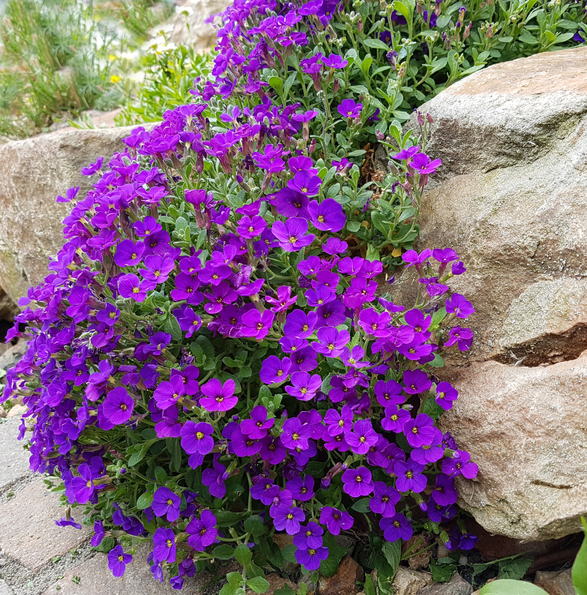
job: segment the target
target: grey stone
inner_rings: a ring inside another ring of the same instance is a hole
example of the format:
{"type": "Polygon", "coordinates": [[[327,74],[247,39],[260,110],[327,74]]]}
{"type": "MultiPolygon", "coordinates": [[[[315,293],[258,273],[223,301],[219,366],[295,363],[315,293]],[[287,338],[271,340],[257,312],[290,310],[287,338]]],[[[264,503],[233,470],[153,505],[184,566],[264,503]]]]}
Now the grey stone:
{"type": "MultiPolygon", "coordinates": [[[[172,588],[166,579],[162,585],[154,579],[147,561],[147,555],[152,548],[146,544],[137,548],[132,561],[126,568],[125,574],[121,578],[114,577],[108,567],[107,555],[100,553],[77,567],[66,572],[63,579],[56,581],[43,595],[169,595],[179,593],[172,588]],[[79,580],[72,581],[77,576],[79,580]]],[[[201,593],[213,577],[205,573],[197,573],[194,577],[186,579],[181,593],[188,595],[195,595],[201,593]]]]}
{"type": "Polygon", "coordinates": [[[15,595],[13,591],[4,581],[0,580],[0,595],[15,595]]]}
{"type": "Polygon", "coordinates": [[[112,128],[100,130],[67,129],[19,141],[10,142],[0,146],[0,214],[0,286],[15,304],[27,292],[28,288],[41,282],[47,274],[49,258],[55,255],[63,244],[62,221],[70,212],[71,205],[54,202],[58,194],[64,195],[69,187],[80,186],[79,197],[83,197],[91,185],[90,179],[81,175],[80,170],[102,156],[107,159],[125,147],[119,141],[129,135],[131,128],[112,128]]]}
{"type": "Polygon", "coordinates": [[[432,578],[431,574],[418,571],[414,571],[409,569],[404,566],[399,566],[398,570],[394,578],[392,585],[394,595],[418,595],[419,591],[432,583],[432,578]]]}
{"type": "Polygon", "coordinates": [[[546,591],[550,595],[575,595],[576,591],[573,585],[572,574],[572,570],[570,569],[560,571],[539,571],[536,573],[534,583],[546,591]]]}
{"type": "Polygon", "coordinates": [[[459,575],[455,574],[448,583],[442,584],[435,584],[424,588],[419,591],[418,595],[471,595],[473,590],[472,586],[459,575]]]}
{"type": "Polygon", "coordinates": [[[18,417],[12,419],[0,420],[0,492],[2,492],[6,486],[26,475],[29,469],[29,454],[23,447],[24,442],[17,440],[21,421],[18,417]]]}
{"type": "MultiPolygon", "coordinates": [[[[425,192],[421,209],[419,249],[449,246],[456,250],[467,268],[466,274],[449,280],[450,289],[466,296],[477,310],[466,325],[475,330],[475,344],[469,352],[449,351],[446,356],[447,367],[437,373],[441,380],[453,379],[460,396],[454,409],[444,416],[443,426],[481,467],[476,481],[459,481],[461,503],[488,532],[526,541],[557,539],[580,530],[579,517],[587,512],[587,420],[584,414],[587,396],[587,360],[582,354],[587,347],[587,220],[583,215],[587,206],[587,47],[542,54],[489,67],[453,85],[420,108],[434,117],[436,128],[425,151],[444,162],[437,183],[425,192]]],[[[408,275],[397,283],[399,291],[409,291],[414,279],[408,275]]]]}
{"type": "Polygon", "coordinates": [[[78,547],[88,539],[89,529],[84,526],[79,530],[72,527],[59,527],[53,522],[64,516],[65,509],[59,504],[57,493],[49,492],[41,479],[37,479],[4,504],[0,505],[0,548],[3,553],[34,572],[38,571],[55,557],[64,555],[72,549],[78,547]]]}
{"type": "Polygon", "coordinates": [[[458,387],[460,395],[453,408],[440,418],[442,431],[450,430],[460,448],[470,452],[479,469],[479,477],[472,481],[457,478],[461,506],[472,513],[480,524],[491,533],[529,541],[538,541],[558,538],[581,530],[581,516],[587,514],[587,371],[587,355],[574,360],[543,367],[508,366],[494,361],[473,363],[468,369],[451,371],[446,377],[458,387]]]}

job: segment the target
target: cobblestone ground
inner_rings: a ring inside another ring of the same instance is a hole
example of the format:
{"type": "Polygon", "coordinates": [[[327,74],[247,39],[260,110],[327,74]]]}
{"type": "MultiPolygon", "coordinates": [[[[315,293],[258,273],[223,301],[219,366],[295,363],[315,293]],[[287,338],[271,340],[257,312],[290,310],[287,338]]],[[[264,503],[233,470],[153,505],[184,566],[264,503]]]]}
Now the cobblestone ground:
{"type": "MultiPolygon", "coordinates": [[[[14,416],[0,421],[0,595],[165,595],[176,592],[167,584],[161,585],[153,579],[146,561],[147,551],[138,549],[123,578],[114,578],[108,569],[106,555],[94,551],[89,544],[90,532],[86,526],[82,530],[56,526],[54,521],[62,517],[65,509],[59,505],[59,497],[47,489],[43,477],[28,470],[28,454],[23,448],[23,442],[17,440],[21,419],[16,407],[10,412],[14,416]]],[[[208,575],[200,575],[186,583],[181,593],[188,595],[202,595],[218,591],[218,580],[208,575]]]]}

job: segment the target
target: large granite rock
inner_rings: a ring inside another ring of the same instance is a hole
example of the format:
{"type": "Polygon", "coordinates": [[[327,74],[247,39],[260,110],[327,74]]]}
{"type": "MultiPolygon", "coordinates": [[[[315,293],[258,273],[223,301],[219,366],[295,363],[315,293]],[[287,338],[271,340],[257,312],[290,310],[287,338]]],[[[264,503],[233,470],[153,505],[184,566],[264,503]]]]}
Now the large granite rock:
{"type": "Polygon", "coordinates": [[[587,513],[587,359],[580,354],[587,348],[587,61],[587,47],[542,54],[494,66],[478,72],[447,89],[421,108],[435,119],[436,128],[426,152],[443,161],[439,183],[428,191],[423,199],[419,248],[453,246],[459,253],[469,271],[450,282],[453,289],[467,296],[478,309],[470,323],[476,332],[476,345],[468,354],[450,358],[446,376],[453,379],[462,396],[444,424],[480,465],[479,480],[461,488],[462,503],[488,531],[524,540],[553,539],[581,530],[580,516],[587,513]]]}
{"type": "Polygon", "coordinates": [[[120,141],[129,135],[131,128],[112,128],[99,130],[66,129],[20,141],[9,142],[0,147],[0,288],[15,303],[26,293],[29,287],[42,281],[47,273],[48,260],[62,247],[62,220],[69,213],[70,205],[54,202],[58,194],[64,195],[69,187],[80,185],[80,197],[90,188],[91,180],[81,175],[80,170],[102,156],[108,159],[115,152],[124,148],[120,141]]]}

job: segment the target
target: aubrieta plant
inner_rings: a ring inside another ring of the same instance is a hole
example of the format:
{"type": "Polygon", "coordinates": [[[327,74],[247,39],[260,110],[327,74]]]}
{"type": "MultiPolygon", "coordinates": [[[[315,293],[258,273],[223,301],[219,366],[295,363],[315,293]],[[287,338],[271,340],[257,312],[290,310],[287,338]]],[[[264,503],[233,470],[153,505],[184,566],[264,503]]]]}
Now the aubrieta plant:
{"type": "MultiPolygon", "coordinates": [[[[8,374],[3,399],[22,395],[28,408],[20,435],[30,420],[31,469],[57,477],[67,502],[95,526],[92,544],[107,552],[111,572],[121,577],[138,544],[151,543],[149,562],[154,577],[180,590],[186,578],[216,559],[238,559],[244,572],[230,574],[222,595],[266,590],[265,569],[282,569],[284,559],[299,563],[304,571],[333,574],[347,551],[335,537],[345,533],[364,545],[383,585],[393,577],[401,546],[416,530],[440,534],[451,549],[473,547],[474,541],[457,523],[455,477],[475,478],[478,467],[435,422],[457,399],[457,390],[434,375],[447,349],[469,350],[474,336],[463,321],[475,311],[464,296],[450,292],[447,280],[466,271],[453,249],[413,251],[421,192],[439,165],[394,122],[385,125],[381,110],[344,84],[358,64],[351,54],[336,54],[334,17],[344,15],[344,6],[334,1],[282,5],[272,0],[244,0],[226,10],[212,79],[195,86],[194,103],[166,112],[163,123],[149,132],[139,127],[124,141],[126,148],[105,164],[102,158],[82,171],[97,180],[84,198],[75,187],[58,201],[75,203],[64,223],[65,245],[53,262],[44,284],[30,290],[8,340],[24,334],[30,341],[26,355],[8,374]],[[392,264],[401,264],[416,273],[417,298],[410,306],[391,302],[392,264]],[[366,142],[389,151],[382,171],[368,164],[366,142]],[[275,532],[293,536],[293,543],[282,550],[273,539],[275,532]],[[290,101],[293,84],[304,90],[299,101],[290,101]],[[316,52],[317,44],[331,44],[331,53],[316,52]]],[[[69,511],[58,524],[79,527],[69,511]]],[[[424,136],[429,123],[419,115],[424,136]]]]}

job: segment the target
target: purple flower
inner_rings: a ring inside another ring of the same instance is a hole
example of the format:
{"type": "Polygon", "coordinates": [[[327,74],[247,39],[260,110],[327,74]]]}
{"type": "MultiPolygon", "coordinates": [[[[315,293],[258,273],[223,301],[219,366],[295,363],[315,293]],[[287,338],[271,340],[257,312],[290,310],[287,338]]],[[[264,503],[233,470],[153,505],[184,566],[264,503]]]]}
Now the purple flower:
{"type": "Polygon", "coordinates": [[[108,565],[112,573],[116,577],[122,577],[124,574],[126,569],[126,565],[132,561],[132,555],[124,553],[122,546],[118,545],[108,553],[108,565]]]}
{"type": "Polygon", "coordinates": [[[296,500],[303,501],[310,501],[314,495],[314,486],[315,480],[311,475],[307,475],[303,478],[300,476],[286,482],[287,489],[292,493],[292,497],[296,500]]]}
{"type": "Polygon", "coordinates": [[[377,481],[374,485],[374,492],[369,502],[369,505],[372,512],[380,514],[385,518],[393,517],[396,513],[395,506],[401,499],[401,495],[397,490],[381,481],[377,481]]]}
{"type": "Polygon", "coordinates": [[[320,203],[316,201],[311,201],[307,206],[312,225],[318,229],[324,231],[338,232],[344,227],[346,220],[346,216],[343,211],[342,207],[336,200],[328,198],[320,203]]]}
{"type": "Polygon", "coordinates": [[[309,446],[309,440],[311,433],[310,429],[302,424],[302,423],[296,416],[287,420],[286,421],[283,426],[283,432],[280,437],[284,446],[289,449],[295,449],[306,450],[309,446]]]}
{"type": "Polygon", "coordinates": [[[298,251],[303,248],[312,244],[315,238],[315,234],[307,234],[308,228],[308,223],[305,219],[299,218],[292,218],[285,222],[279,221],[275,221],[272,228],[273,234],[279,242],[279,246],[284,250],[290,252],[298,251]]]}
{"type": "Polygon", "coordinates": [[[401,492],[406,492],[411,491],[415,493],[421,493],[425,488],[427,483],[427,479],[422,473],[426,467],[411,460],[406,462],[397,461],[394,467],[394,472],[397,476],[396,483],[396,488],[401,492]]]}
{"type": "Polygon", "coordinates": [[[226,494],[226,488],[225,481],[228,479],[229,475],[226,471],[226,467],[223,465],[217,462],[216,457],[219,455],[215,455],[215,459],[213,463],[213,468],[205,469],[202,474],[202,483],[209,488],[209,491],[212,496],[223,499],[226,494]]]}
{"type": "Polygon", "coordinates": [[[200,520],[194,517],[187,526],[186,530],[189,535],[188,540],[188,544],[197,551],[203,551],[216,540],[217,535],[216,522],[216,518],[213,513],[208,510],[204,510],[201,514],[200,520]]]}
{"type": "Polygon", "coordinates": [[[120,267],[134,266],[140,263],[145,249],[143,242],[137,242],[136,244],[130,240],[124,240],[119,244],[118,244],[114,258],[115,263],[120,267]]]}
{"type": "Polygon", "coordinates": [[[172,376],[169,381],[164,381],[159,384],[154,392],[153,397],[159,409],[165,410],[176,405],[180,397],[182,397],[185,393],[184,383],[182,378],[177,376],[172,376]]]}
{"type": "Polygon", "coordinates": [[[334,237],[329,237],[326,242],[323,246],[323,251],[330,255],[343,254],[347,252],[348,248],[348,244],[346,242],[334,237]]]}
{"type": "Polygon", "coordinates": [[[141,282],[137,275],[130,273],[119,278],[118,285],[118,290],[122,298],[130,298],[138,302],[142,302],[145,300],[147,292],[155,288],[155,284],[149,280],[145,280],[141,282]]]}
{"type": "Polygon", "coordinates": [[[379,380],[374,387],[374,391],[378,402],[381,406],[386,407],[393,405],[401,405],[405,401],[405,397],[401,393],[402,388],[400,384],[393,380],[386,381],[382,380],[379,380]]]}
{"type": "Polygon", "coordinates": [[[102,520],[96,520],[94,524],[94,535],[92,536],[91,543],[92,547],[97,547],[102,541],[105,535],[105,532],[102,520]]]}
{"type": "Polygon", "coordinates": [[[102,406],[102,413],[112,424],[117,425],[125,423],[129,420],[132,415],[134,407],[134,401],[124,387],[118,387],[109,392],[102,406]]]}
{"type": "Polygon", "coordinates": [[[469,301],[467,300],[460,294],[455,293],[447,300],[445,305],[447,313],[453,313],[459,318],[464,319],[466,318],[475,312],[475,310],[469,301]]]}
{"type": "Polygon", "coordinates": [[[387,541],[394,542],[400,539],[406,541],[413,535],[413,529],[407,518],[402,514],[397,514],[390,518],[384,518],[380,520],[379,525],[384,533],[384,537],[387,541]]]}
{"type": "Polygon", "coordinates": [[[316,549],[322,546],[324,530],[320,525],[314,522],[309,522],[306,527],[301,526],[299,533],[294,536],[293,542],[299,550],[316,549]]]}
{"type": "Polygon", "coordinates": [[[354,422],[353,431],[345,433],[345,439],[355,454],[365,455],[373,445],[377,443],[379,436],[373,428],[370,420],[361,420],[354,422]]]}
{"type": "Polygon", "coordinates": [[[423,153],[418,153],[412,157],[412,159],[408,162],[408,166],[416,171],[422,175],[427,175],[434,174],[436,170],[441,164],[441,160],[438,159],[431,161],[429,157],[423,153]]]}
{"type": "Polygon", "coordinates": [[[372,473],[365,467],[361,466],[356,469],[348,469],[342,474],[343,488],[344,492],[355,498],[368,495],[372,493],[374,488],[374,484],[372,480],[372,473]]]}
{"type": "Polygon", "coordinates": [[[157,517],[166,516],[167,522],[172,522],[178,519],[180,511],[180,498],[167,487],[161,487],[154,493],[153,502],[151,506],[154,513],[157,517]]]}
{"type": "Polygon", "coordinates": [[[478,466],[474,463],[470,461],[470,454],[465,451],[456,450],[454,453],[452,458],[445,458],[442,462],[442,471],[445,475],[454,476],[462,475],[468,479],[472,479],[476,477],[478,473],[478,466]]]}
{"type": "Polygon", "coordinates": [[[403,431],[406,437],[408,444],[415,449],[424,445],[429,445],[433,443],[436,434],[433,419],[426,414],[418,414],[415,419],[410,419],[404,424],[403,431]]]}
{"type": "Polygon", "coordinates": [[[284,505],[281,505],[272,509],[272,517],[274,521],[274,526],[277,531],[283,531],[285,530],[288,535],[296,535],[300,530],[300,525],[305,519],[305,514],[299,507],[292,507],[290,508],[284,505]]]}
{"type": "Polygon", "coordinates": [[[454,486],[454,479],[443,474],[436,475],[435,485],[430,496],[435,502],[441,506],[449,506],[457,502],[458,495],[455,487],[454,486]]]}
{"type": "Polygon", "coordinates": [[[329,506],[325,506],[321,508],[320,519],[320,524],[325,525],[330,533],[335,536],[340,534],[341,530],[349,530],[353,525],[354,521],[352,516],[346,511],[342,512],[338,509],[329,506]]]}
{"type": "Polygon", "coordinates": [[[403,376],[403,380],[404,386],[403,390],[409,394],[419,394],[431,388],[432,382],[428,377],[426,373],[421,370],[405,370],[403,376]]]}
{"type": "Polygon", "coordinates": [[[286,386],[285,389],[287,393],[301,401],[308,401],[314,398],[321,387],[322,381],[321,376],[317,374],[311,375],[305,372],[296,372],[292,375],[291,380],[292,386],[286,386]]]}
{"type": "Polygon", "coordinates": [[[291,366],[291,362],[289,358],[285,358],[281,360],[276,356],[272,355],[263,361],[260,373],[260,379],[266,384],[270,385],[280,383],[286,381],[289,375],[288,373],[291,366]]]}
{"type": "Polygon", "coordinates": [[[165,562],[172,564],[176,559],[176,551],[175,534],[173,530],[160,527],[155,532],[153,536],[153,542],[154,546],[153,551],[153,559],[160,563],[165,562]]]}
{"type": "Polygon", "coordinates": [[[314,350],[328,357],[339,357],[350,340],[350,333],[346,330],[341,330],[339,331],[331,327],[325,327],[318,330],[317,333],[318,343],[312,343],[311,345],[314,350]]]}
{"type": "Polygon", "coordinates": [[[298,339],[305,339],[309,337],[313,334],[318,318],[316,313],[311,311],[306,313],[301,310],[295,310],[288,315],[284,326],[283,331],[286,336],[298,339]]]}
{"type": "Polygon", "coordinates": [[[295,552],[295,557],[298,563],[304,566],[308,570],[318,570],[320,566],[321,561],[328,559],[329,551],[327,547],[319,547],[317,548],[299,549],[295,552]]]}
{"type": "Polygon", "coordinates": [[[357,103],[351,99],[344,99],[341,103],[337,108],[337,110],[343,117],[350,118],[355,118],[359,117],[363,106],[361,103],[357,103]]]}
{"type": "Polygon", "coordinates": [[[409,412],[405,409],[401,408],[397,405],[391,405],[385,408],[385,413],[384,417],[381,421],[382,427],[387,431],[398,433],[402,432],[406,423],[411,417],[409,412]]]}
{"type": "Polygon", "coordinates": [[[435,399],[437,404],[441,406],[444,410],[448,410],[452,408],[454,402],[458,397],[458,392],[450,383],[446,382],[439,382],[436,388],[436,395],[435,399]]]}
{"type": "Polygon", "coordinates": [[[449,334],[449,339],[444,343],[444,347],[450,347],[456,343],[460,351],[467,351],[471,347],[473,340],[474,335],[471,329],[465,328],[461,328],[459,325],[450,329],[449,334]]]}
{"type": "Polygon", "coordinates": [[[196,422],[189,420],[184,425],[181,430],[181,445],[186,453],[191,454],[205,455],[211,452],[214,447],[214,441],[212,437],[214,430],[210,424],[203,422],[196,423],[196,422]]]}
{"type": "Polygon", "coordinates": [[[322,57],[321,61],[323,65],[330,68],[337,69],[341,69],[347,66],[349,61],[343,60],[341,56],[336,54],[331,53],[328,58],[322,57]]]}
{"type": "Polygon", "coordinates": [[[244,216],[239,222],[237,229],[237,231],[243,238],[250,239],[260,235],[264,230],[266,228],[267,224],[264,218],[260,216],[248,217],[244,216]]]}
{"type": "Polygon", "coordinates": [[[307,196],[313,196],[318,194],[322,181],[320,177],[312,174],[305,170],[296,172],[293,179],[288,180],[287,186],[289,189],[307,196]]]}
{"type": "Polygon", "coordinates": [[[269,310],[265,310],[261,313],[256,308],[243,314],[242,319],[242,326],[240,330],[242,336],[254,338],[258,340],[261,340],[266,337],[272,326],[275,316],[275,314],[269,310]]]}
{"type": "Polygon", "coordinates": [[[269,430],[273,427],[275,419],[271,418],[267,419],[267,410],[264,406],[260,405],[253,408],[250,414],[250,419],[246,419],[241,422],[241,432],[246,435],[255,440],[264,438],[267,434],[269,430]]]}
{"type": "Polygon", "coordinates": [[[223,384],[217,379],[212,379],[199,388],[205,396],[200,401],[200,405],[210,412],[217,411],[227,411],[233,408],[238,403],[238,397],[234,396],[235,386],[234,380],[230,379],[223,384]]]}

